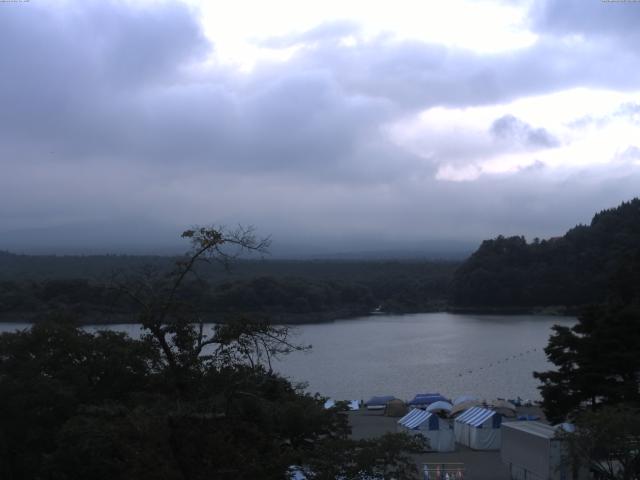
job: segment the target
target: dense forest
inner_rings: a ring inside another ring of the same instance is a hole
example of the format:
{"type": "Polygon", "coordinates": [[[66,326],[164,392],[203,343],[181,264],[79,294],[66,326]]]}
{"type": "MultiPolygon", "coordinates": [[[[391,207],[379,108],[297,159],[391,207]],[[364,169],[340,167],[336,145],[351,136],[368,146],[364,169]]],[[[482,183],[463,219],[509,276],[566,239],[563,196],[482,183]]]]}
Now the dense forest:
{"type": "Polygon", "coordinates": [[[535,239],[529,243],[522,236],[508,237],[499,236],[494,239],[484,241],[475,253],[456,271],[451,287],[452,304],[458,307],[528,307],[560,306],[575,307],[605,301],[612,281],[627,284],[629,289],[639,287],[624,278],[640,260],[640,199],[636,198],[617,207],[596,213],[589,225],[578,225],[563,236],[546,240],[535,239]]]}
{"type": "MultiPolygon", "coordinates": [[[[581,306],[605,301],[613,281],[634,290],[640,287],[627,278],[634,265],[640,263],[640,199],[635,199],[596,214],[589,225],[578,225],[561,237],[527,242],[523,236],[503,237],[487,240],[465,262],[414,260],[300,260],[238,259],[229,270],[217,263],[203,264],[198,271],[198,276],[183,285],[179,294],[210,321],[223,321],[239,313],[260,316],[279,323],[298,323],[330,320],[367,314],[377,308],[390,313],[407,313],[440,310],[510,311],[517,312],[546,308],[569,313],[578,312],[581,306]]],[[[129,322],[135,305],[119,288],[128,277],[146,275],[151,282],[169,274],[178,257],[109,255],[87,256],[31,256],[0,252],[0,321],[37,320],[43,313],[55,310],[69,312],[84,323],[129,322]]]]}
{"type": "MultiPolygon", "coordinates": [[[[276,322],[297,323],[312,321],[322,321],[367,314],[379,306],[384,311],[402,313],[444,309],[450,281],[459,263],[440,261],[339,261],[335,260],[309,261],[261,260],[236,260],[228,270],[217,263],[200,265],[197,277],[181,286],[180,296],[194,306],[209,320],[221,321],[238,313],[257,314],[276,322]]],[[[5,252],[0,254],[0,317],[4,320],[36,319],[45,312],[60,310],[71,312],[82,321],[99,323],[126,321],[134,309],[132,301],[118,288],[129,276],[143,274],[156,278],[168,274],[178,258],[129,256],[36,256],[16,255],[5,252]]]]}

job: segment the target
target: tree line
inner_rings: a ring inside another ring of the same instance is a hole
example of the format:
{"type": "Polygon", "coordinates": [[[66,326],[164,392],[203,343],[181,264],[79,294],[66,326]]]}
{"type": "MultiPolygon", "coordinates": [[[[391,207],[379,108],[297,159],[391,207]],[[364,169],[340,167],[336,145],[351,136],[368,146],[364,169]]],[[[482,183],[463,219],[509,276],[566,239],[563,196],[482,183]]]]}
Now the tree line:
{"type": "MultiPolygon", "coordinates": [[[[199,276],[183,282],[177,294],[190,302],[213,321],[223,321],[227,316],[242,313],[268,316],[275,320],[295,323],[318,319],[317,314],[326,314],[321,318],[331,319],[366,314],[379,306],[385,311],[399,313],[416,312],[441,308],[445,304],[450,280],[457,264],[444,262],[336,262],[338,272],[328,273],[333,262],[277,262],[259,267],[253,262],[235,263],[227,277],[209,273],[215,270],[207,264],[199,276]],[[262,271],[270,274],[252,276],[262,271]],[[286,275],[294,272],[304,276],[286,275]]],[[[132,314],[135,310],[132,300],[114,287],[122,273],[100,279],[58,277],[0,281],[0,313],[9,318],[19,315],[35,318],[40,314],[56,309],[69,311],[87,323],[109,321],[110,316],[115,321],[122,321],[122,315],[132,314]]],[[[161,277],[170,273],[168,264],[152,264],[148,265],[138,264],[121,272],[135,271],[153,281],[153,277],[161,277]]]]}

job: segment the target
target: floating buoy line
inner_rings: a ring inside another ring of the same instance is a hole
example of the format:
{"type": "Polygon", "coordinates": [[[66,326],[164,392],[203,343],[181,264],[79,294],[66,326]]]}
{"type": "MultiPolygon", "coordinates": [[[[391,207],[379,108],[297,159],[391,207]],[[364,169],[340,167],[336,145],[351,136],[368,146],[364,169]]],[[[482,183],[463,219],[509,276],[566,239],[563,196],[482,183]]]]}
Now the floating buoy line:
{"type": "MultiPolygon", "coordinates": [[[[475,370],[476,372],[480,370],[488,369],[498,365],[504,364],[510,361],[539,351],[538,347],[514,354],[479,367],[475,370]]],[[[468,374],[473,374],[474,370],[469,369],[465,372],[463,371],[458,374],[458,378],[468,374]]]]}

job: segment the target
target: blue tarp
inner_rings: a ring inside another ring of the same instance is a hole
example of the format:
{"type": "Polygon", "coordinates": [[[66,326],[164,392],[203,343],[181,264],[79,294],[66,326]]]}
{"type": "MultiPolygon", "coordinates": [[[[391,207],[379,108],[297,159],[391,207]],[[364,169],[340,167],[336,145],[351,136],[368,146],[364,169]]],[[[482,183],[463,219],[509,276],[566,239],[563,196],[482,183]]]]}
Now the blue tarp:
{"type": "Polygon", "coordinates": [[[369,407],[370,406],[383,406],[387,405],[390,401],[395,399],[395,397],[393,396],[374,396],[365,403],[365,406],[369,407]]]}
{"type": "Polygon", "coordinates": [[[439,393],[427,393],[423,394],[416,394],[414,398],[407,405],[418,406],[426,406],[431,404],[437,401],[449,401],[439,393]]]}

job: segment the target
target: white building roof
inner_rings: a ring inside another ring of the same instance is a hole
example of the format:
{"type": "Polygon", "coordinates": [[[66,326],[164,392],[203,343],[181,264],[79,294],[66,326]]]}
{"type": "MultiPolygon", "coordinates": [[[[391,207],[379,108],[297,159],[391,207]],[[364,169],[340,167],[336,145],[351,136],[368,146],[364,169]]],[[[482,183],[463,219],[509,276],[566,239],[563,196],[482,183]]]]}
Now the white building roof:
{"type": "Polygon", "coordinates": [[[504,428],[512,428],[534,435],[548,439],[554,438],[557,432],[557,429],[550,425],[534,421],[515,421],[511,422],[507,422],[502,424],[504,428]]]}

